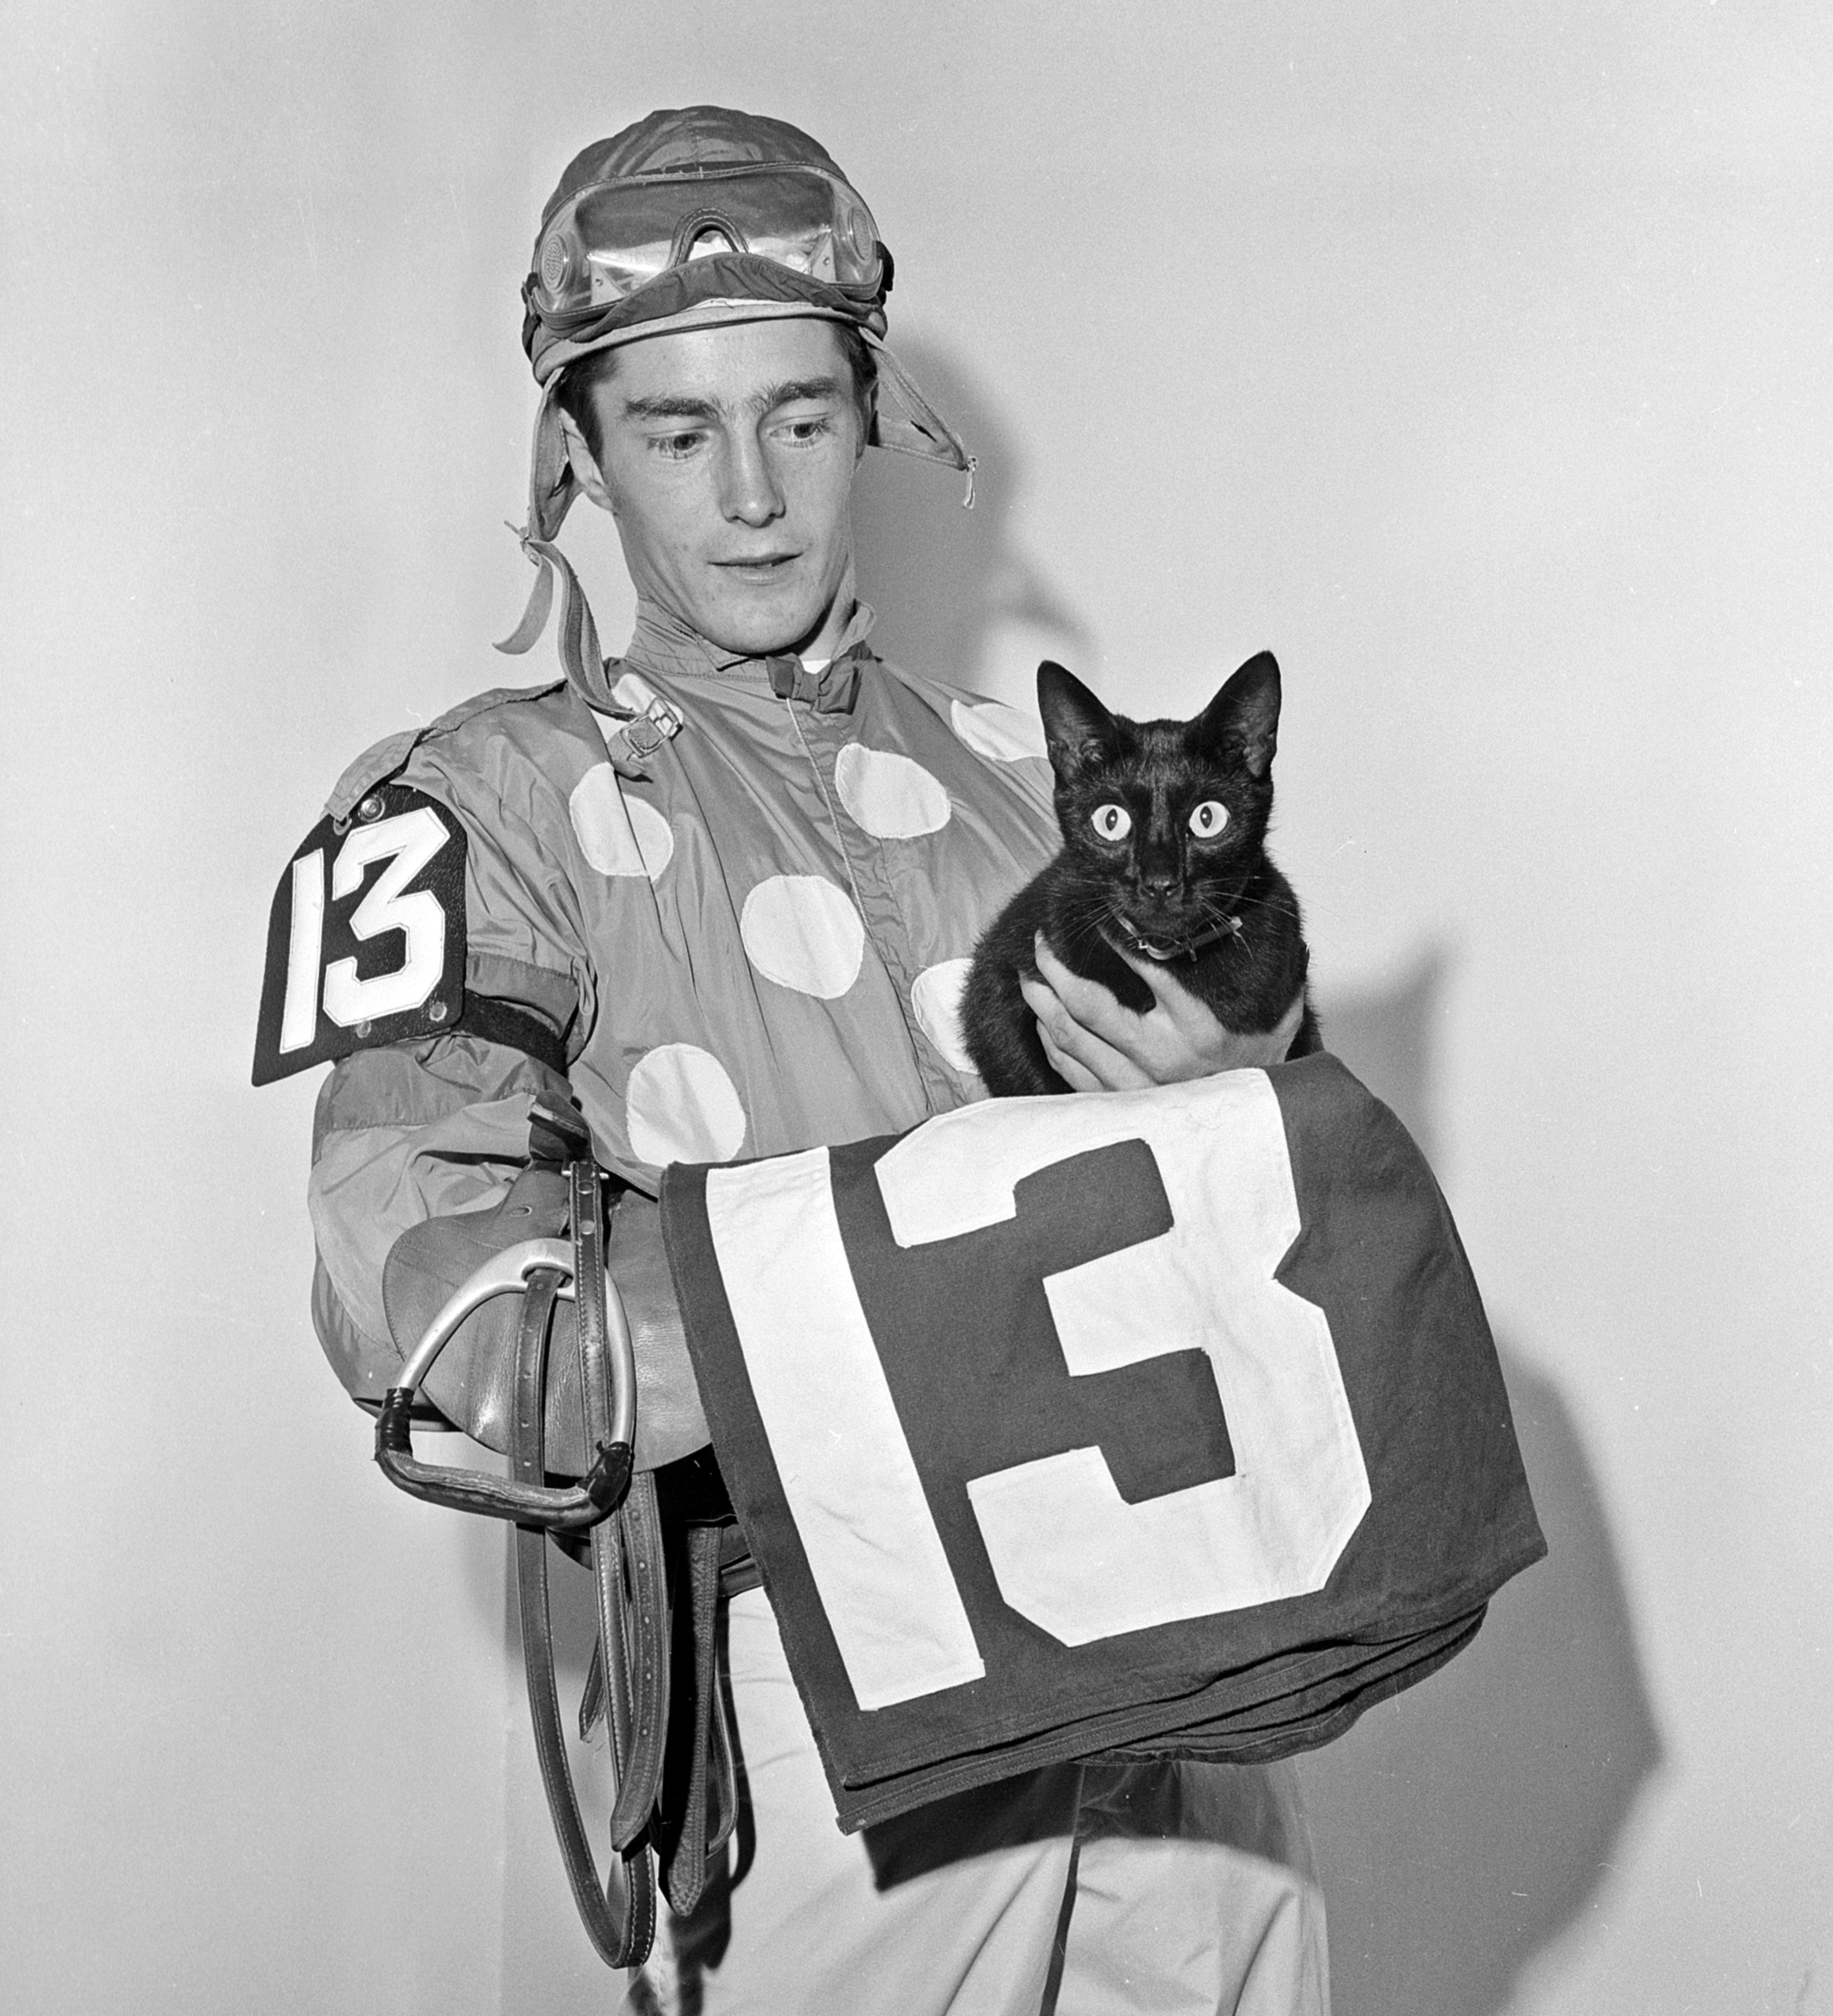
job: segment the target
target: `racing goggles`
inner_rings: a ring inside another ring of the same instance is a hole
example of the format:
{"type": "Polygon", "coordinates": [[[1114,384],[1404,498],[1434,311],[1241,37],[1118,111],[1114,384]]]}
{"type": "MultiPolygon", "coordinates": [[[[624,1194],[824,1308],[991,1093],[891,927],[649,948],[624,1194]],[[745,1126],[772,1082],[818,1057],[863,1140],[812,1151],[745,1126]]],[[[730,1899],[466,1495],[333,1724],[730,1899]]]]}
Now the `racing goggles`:
{"type": "Polygon", "coordinates": [[[679,174],[629,177],[589,185],[574,193],[545,223],[524,293],[527,306],[556,335],[577,336],[665,274],[699,258],[731,253],[760,258],[837,292],[864,321],[890,290],[893,261],[862,200],[839,177],[812,166],[741,164],[679,174]]]}

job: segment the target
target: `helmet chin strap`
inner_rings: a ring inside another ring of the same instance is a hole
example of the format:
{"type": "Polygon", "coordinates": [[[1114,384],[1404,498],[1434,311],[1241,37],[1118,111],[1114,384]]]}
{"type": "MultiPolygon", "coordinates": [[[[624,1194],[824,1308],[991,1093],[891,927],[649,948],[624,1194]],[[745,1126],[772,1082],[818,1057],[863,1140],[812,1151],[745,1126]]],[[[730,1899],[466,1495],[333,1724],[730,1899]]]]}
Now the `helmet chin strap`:
{"type": "Polygon", "coordinates": [[[889,347],[868,329],[862,334],[877,356],[879,366],[880,394],[870,440],[870,445],[942,463],[961,472],[967,479],[963,506],[973,508],[978,463],[954,427],[927,398],[889,347]]]}
{"type": "Polygon", "coordinates": [[[555,542],[568,512],[581,491],[569,455],[560,410],[554,398],[558,375],[548,380],[537,418],[531,463],[528,520],[521,527],[510,527],[537,573],[523,615],[513,631],[495,646],[511,656],[525,654],[540,639],[558,594],[559,614],[556,647],[568,681],[584,699],[603,709],[608,703],[603,682],[603,656],[589,600],[569,560],[555,542]]]}
{"type": "Polygon", "coordinates": [[[570,561],[553,540],[535,537],[531,527],[511,527],[538,574],[522,618],[512,635],[497,643],[496,649],[517,656],[531,650],[545,629],[557,589],[560,606],[556,645],[568,680],[587,699],[602,694],[603,656],[589,602],[570,561]]]}

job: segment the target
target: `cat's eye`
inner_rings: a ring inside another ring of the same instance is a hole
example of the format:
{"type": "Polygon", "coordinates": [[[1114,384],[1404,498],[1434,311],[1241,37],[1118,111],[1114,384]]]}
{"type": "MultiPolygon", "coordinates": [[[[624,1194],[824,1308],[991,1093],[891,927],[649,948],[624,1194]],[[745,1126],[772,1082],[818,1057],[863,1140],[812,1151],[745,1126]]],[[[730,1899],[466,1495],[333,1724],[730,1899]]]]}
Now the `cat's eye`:
{"type": "Polygon", "coordinates": [[[1188,822],[1190,830],[1199,839],[1215,837],[1227,825],[1229,815],[1226,806],[1218,801],[1211,800],[1201,802],[1191,812],[1188,822]]]}
{"type": "Polygon", "coordinates": [[[1125,837],[1130,830],[1133,822],[1130,814],[1123,805],[1111,802],[1099,806],[1091,815],[1091,823],[1098,836],[1105,841],[1116,841],[1125,837]]]}

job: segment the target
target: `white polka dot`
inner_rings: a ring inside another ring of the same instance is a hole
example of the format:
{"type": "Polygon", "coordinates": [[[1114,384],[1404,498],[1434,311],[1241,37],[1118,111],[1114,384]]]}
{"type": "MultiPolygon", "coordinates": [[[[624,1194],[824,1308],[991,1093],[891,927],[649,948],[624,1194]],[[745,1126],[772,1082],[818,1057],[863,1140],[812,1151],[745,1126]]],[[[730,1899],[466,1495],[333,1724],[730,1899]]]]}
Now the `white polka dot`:
{"type": "Polygon", "coordinates": [[[1025,714],[1001,703],[991,701],[971,704],[956,700],[951,703],[951,717],[955,731],[962,741],[978,754],[996,761],[1012,761],[1048,754],[1042,725],[1025,714]]]}
{"type": "Polygon", "coordinates": [[[971,960],[964,957],[944,961],[923,970],[911,986],[913,1006],[920,1028],[945,1058],[959,1070],[971,1072],[974,1069],[963,1040],[960,1027],[960,999],[970,972],[971,960]]]}
{"type": "Polygon", "coordinates": [[[838,997],[850,989],[860,970],[865,940],[864,924],[845,892],[830,880],[812,876],[778,876],[757,885],[746,898],[740,919],[741,937],[748,956],[759,973],[782,986],[826,999],[838,997]]]}
{"type": "Polygon", "coordinates": [[[854,820],[868,833],[880,839],[911,838],[935,832],[948,823],[953,809],[946,790],[931,772],[909,758],[891,752],[872,749],[855,743],[843,747],[836,761],[835,783],[841,801],[854,820]]]}
{"type": "Polygon", "coordinates": [[[569,801],[570,817],[582,850],[592,866],[608,877],[646,877],[653,883],[668,866],[674,848],[674,837],[665,816],[646,801],[625,794],[611,766],[607,763],[592,766],[574,789],[569,801]]]}
{"type": "Polygon", "coordinates": [[[736,1156],[744,1141],[747,1121],[738,1094],[725,1069],[709,1052],[693,1045],[678,1042],[663,1045],[644,1054],[631,1072],[626,1096],[627,1128],[632,1152],[640,1161],[661,1167],[675,1161],[717,1161],[736,1156]]]}
{"type": "MultiPolygon", "coordinates": [[[[625,671],[610,687],[610,697],[618,706],[635,714],[641,714],[657,697],[655,689],[638,673],[625,671]]],[[[619,731],[623,723],[600,718],[600,727],[607,736],[619,731]]]]}

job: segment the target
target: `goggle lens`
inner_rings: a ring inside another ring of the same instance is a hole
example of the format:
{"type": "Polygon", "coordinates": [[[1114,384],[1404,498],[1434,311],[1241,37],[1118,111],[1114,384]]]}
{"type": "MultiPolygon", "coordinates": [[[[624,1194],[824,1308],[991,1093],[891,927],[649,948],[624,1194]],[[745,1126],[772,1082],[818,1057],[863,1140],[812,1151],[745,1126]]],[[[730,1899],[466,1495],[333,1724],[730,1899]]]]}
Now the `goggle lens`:
{"type": "Polygon", "coordinates": [[[723,251],[750,254],[837,287],[870,296],[879,288],[883,270],[876,226],[863,203],[847,185],[816,171],[780,170],[613,182],[584,189],[549,222],[539,244],[531,303],[543,318],[558,318],[616,304],[677,265],[723,251]]]}

